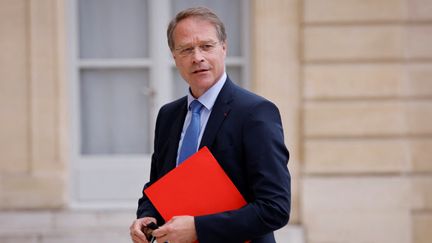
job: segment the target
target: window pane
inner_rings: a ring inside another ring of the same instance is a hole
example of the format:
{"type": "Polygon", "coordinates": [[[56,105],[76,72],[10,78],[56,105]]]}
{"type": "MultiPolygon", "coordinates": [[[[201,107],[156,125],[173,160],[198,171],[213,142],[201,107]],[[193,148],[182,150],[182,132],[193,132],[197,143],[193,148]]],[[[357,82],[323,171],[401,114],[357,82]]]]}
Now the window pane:
{"type": "Polygon", "coordinates": [[[180,74],[176,68],[173,68],[173,82],[174,82],[172,86],[174,90],[172,92],[174,100],[175,99],[177,99],[187,95],[188,90],[189,86],[187,82],[182,78],[180,74]]]}
{"type": "Polygon", "coordinates": [[[242,68],[237,66],[233,67],[228,66],[227,69],[227,74],[231,80],[232,81],[240,86],[243,86],[244,88],[244,81],[242,77],[242,68]]]}
{"type": "Polygon", "coordinates": [[[204,6],[209,8],[213,10],[219,17],[223,22],[225,26],[227,34],[228,46],[228,56],[242,56],[241,43],[245,40],[242,40],[243,26],[244,28],[243,17],[244,11],[242,8],[241,0],[176,0],[172,0],[173,5],[172,14],[173,16],[178,12],[185,9],[185,8],[197,6],[204,6]]]}
{"type": "Polygon", "coordinates": [[[143,154],[149,152],[149,97],[145,94],[148,87],[148,70],[130,69],[126,70],[116,69],[109,70],[103,69],[101,70],[85,70],[81,71],[80,93],[81,95],[81,154],[143,154]]]}
{"type": "Polygon", "coordinates": [[[143,0],[79,0],[78,3],[79,18],[80,58],[142,58],[148,56],[148,26],[147,1],[143,0]]]}

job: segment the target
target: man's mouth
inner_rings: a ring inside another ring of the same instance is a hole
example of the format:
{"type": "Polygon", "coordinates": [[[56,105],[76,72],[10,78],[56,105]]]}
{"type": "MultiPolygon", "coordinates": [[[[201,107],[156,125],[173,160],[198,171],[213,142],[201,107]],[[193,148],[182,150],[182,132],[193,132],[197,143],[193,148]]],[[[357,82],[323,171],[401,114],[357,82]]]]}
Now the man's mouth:
{"type": "Polygon", "coordinates": [[[208,69],[199,69],[192,72],[195,74],[200,73],[208,71],[208,69]]]}

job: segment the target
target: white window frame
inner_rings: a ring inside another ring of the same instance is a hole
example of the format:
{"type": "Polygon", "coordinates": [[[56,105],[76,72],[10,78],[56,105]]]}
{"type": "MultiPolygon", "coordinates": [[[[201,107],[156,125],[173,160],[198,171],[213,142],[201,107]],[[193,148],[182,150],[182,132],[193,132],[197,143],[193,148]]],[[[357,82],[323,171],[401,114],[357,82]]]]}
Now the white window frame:
{"type": "MultiPolygon", "coordinates": [[[[146,68],[149,72],[149,88],[148,93],[153,98],[150,105],[150,129],[149,134],[152,147],[154,133],[152,129],[155,125],[156,116],[160,107],[173,99],[173,75],[172,71],[175,65],[167,46],[166,37],[166,30],[167,24],[171,17],[171,0],[148,0],[149,13],[149,58],[133,59],[89,59],[81,60],[79,56],[79,46],[78,15],[77,0],[71,0],[66,3],[67,23],[69,72],[70,108],[71,112],[70,121],[70,136],[69,199],[69,207],[77,209],[117,209],[121,208],[128,209],[136,208],[137,200],[140,196],[143,183],[149,179],[151,154],[135,155],[81,155],[81,140],[79,86],[79,77],[80,71],[89,68],[107,69],[114,68],[146,68]],[[114,169],[119,166],[119,159],[123,165],[133,170],[143,172],[142,181],[136,186],[136,200],[110,200],[80,201],[79,196],[79,189],[77,181],[81,171],[84,167],[88,170],[98,170],[102,168],[110,168],[114,169]]],[[[250,79],[249,64],[250,41],[242,43],[241,57],[226,57],[226,67],[242,67],[242,86],[248,88],[250,79]]],[[[242,7],[248,10],[243,16],[243,27],[242,40],[250,40],[249,25],[250,21],[250,5],[248,0],[241,0],[242,7]]]]}

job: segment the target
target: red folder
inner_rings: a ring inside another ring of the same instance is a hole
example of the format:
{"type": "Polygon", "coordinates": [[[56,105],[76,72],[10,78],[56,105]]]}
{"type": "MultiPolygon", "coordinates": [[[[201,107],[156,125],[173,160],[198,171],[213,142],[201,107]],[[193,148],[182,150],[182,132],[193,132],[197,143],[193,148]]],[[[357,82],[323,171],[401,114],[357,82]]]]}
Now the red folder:
{"type": "Polygon", "coordinates": [[[164,219],[168,221],[174,216],[188,215],[197,216],[221,212],[240,208],[246,204],[245,200],[208,149],[207,146],[203,148],[186,160],[180,165],[171,171],[147,188],[144,192],[164,219]]]}

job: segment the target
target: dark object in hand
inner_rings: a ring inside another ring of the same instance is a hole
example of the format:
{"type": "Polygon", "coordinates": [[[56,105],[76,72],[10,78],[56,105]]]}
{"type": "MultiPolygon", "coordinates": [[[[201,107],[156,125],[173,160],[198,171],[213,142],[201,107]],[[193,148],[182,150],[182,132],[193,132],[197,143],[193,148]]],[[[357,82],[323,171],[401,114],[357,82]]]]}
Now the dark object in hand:
{"type": "Polygon", "coordinates": [[[148,241],[149,241],[153,240],[152,233],[152,231],[158,229],[158,225],[153,222],[151,222],[145,226],[142,227],[142,231],[146,236],[148,241]]]}
{"type": "Polygon", "coordinates": [[[152,230],[155,230],[159,228],[154,222],[150,222],[149,225],[148,223],[146,227],[152,230]]]}

